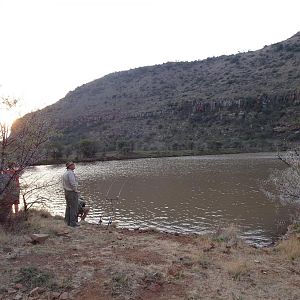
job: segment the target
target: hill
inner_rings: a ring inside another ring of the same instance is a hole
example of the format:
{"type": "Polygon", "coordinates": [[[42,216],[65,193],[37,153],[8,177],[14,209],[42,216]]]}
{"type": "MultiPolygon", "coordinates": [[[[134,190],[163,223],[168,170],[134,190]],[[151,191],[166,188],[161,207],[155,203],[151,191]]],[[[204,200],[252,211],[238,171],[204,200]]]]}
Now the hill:
{"type": "Polygon", "coordinates": [[[110,74],[76,88],[56,103],[37,112],[52,123],[63,134],[52,142],[48,155],[54,158],[72,156],[91,157],[115,151],[126,156],[133,152],[151,151],[157,153],[166,153],[177,152],[193,154],[266,151],[286,148],[287,144],[300,142],[300,32],[285,41],[267,46],[260,50],[226,56],[214,57],[192,62],[169,62],[164,64],[139,68],[110,74]]]}

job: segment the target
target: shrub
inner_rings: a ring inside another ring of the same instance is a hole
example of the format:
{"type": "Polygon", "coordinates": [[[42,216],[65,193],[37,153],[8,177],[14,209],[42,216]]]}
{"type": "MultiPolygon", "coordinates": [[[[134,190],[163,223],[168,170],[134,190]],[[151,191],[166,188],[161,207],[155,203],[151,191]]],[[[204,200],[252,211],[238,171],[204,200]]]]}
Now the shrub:
{"type": "Polygon", "coordinates": [[[51,280],[53,276],[34,267],[30,266],[31,267],[27,267],[21,268],[17,277],[16,282],[24,285],[28,288],[41,287],[49,286],[51,284],[51,280]]]}

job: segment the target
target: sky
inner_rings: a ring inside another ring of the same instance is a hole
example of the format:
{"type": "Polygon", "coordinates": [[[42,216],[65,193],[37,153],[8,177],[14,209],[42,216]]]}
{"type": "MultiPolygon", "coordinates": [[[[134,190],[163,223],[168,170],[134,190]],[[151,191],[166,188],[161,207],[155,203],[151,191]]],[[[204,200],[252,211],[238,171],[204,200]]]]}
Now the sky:
{"type": "Polygon", "coordinates": [[[271,44],[285,40],[300,31],[300,0],[158,0],[0,0],[0,96],[19,99],[19,115],[42,108],[56,102],[77,87],[113,72],[126,70],[144,66],[159,64],[171,61],[192,61],[214,56],[234,54],[251,50],[257,50],[271,44]]]}

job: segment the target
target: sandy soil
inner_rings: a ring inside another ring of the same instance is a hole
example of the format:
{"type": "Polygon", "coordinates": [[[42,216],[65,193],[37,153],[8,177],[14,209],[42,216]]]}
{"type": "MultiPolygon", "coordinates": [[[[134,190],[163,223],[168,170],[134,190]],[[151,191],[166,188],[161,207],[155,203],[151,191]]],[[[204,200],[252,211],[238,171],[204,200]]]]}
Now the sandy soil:
{"type": "Polygon", "coordinates": [[[269,248],[256,249],[239,241],[232,235],[219,234],[212,237],[192,235],[186,236],[161,233],[153,231],[125,230],[85,223],[76,228],[65,227],[62,220],[46,217],[42,225],[31,226],[26,233],[19,232],[13,236],[0,233],[0,267],[1,271],[0,282],[0,299],[142,299],[294,299],[300,299],[300,240],[296,233],[279,245],[269,248]],[[29,232],[46,233],[50,236],[42,243],[33,243],[29,232]]]}

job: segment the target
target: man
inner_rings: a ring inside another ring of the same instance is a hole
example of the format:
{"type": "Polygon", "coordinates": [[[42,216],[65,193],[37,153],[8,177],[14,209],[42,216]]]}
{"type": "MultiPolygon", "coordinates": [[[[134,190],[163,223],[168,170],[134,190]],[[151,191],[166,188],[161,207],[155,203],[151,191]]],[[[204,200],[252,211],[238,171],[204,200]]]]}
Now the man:
{"type": "Polygon", "coordinates": [[[64,189],[66,202],[65,221],[68,225],[73,227],[80,226],[77,222],[78,208],[78,182],[74,172],[75,168],[75,164],[72,162],[67,162],[66,165],[66,169],[67,169],[63,175],[62,182],[63,180],[63,187],[64,189]]]}
{"type": "Polygon", "coordinates": [[[11,178],[11,175],[6,172],[6,170],[0,170],[0,222],[3,223],[7,221],[11,212],[13,198],[11,196],[11,192],[16,189],[15,188],[14,182],[11,178]]]}
{"type": "Polygon", "coordinates": [[[19,180],[21,172],[19,167],[18,167],[16,163],[12,163],[12,162],[8,164],[8,168],[4,172],[10,175],[11,179],[13,180],[12,184],[14,185],[14,188],[11,188],[10,194],[10,198],[13,206],[14,206],[14,210],[15,214],[17,214],[19,210],[19,205],[20,189],[20,185],[19,180]]]}

